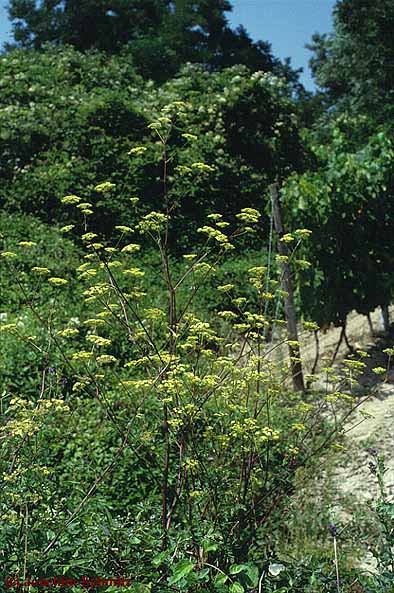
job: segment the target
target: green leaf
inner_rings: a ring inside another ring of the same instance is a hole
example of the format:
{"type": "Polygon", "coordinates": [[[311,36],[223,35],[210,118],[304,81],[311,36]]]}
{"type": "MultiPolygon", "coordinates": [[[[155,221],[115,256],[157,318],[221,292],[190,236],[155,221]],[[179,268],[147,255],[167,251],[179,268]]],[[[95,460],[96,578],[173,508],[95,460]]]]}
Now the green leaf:
{"type": "Polygon", "coordinates": [[[242,585],[238,583],[233,583],[230,587],[229,589],[230,593],[244,593],[244,589],[242,585]]]}
{"type": "Polygon", "coordinates": [[[215,584],[219,586],[223,585],[227,582],[228,578],[228,576],[224,574],[220,573],[219,573],[216,578],[215,580],[215,584]]]}
{"type": "Polygon", "coordinates": [[[209,568],[205,568],[199,572],[197,576],[197,578],[199,581],[203,581],[206,580],[207,575],[209,574],[210,570],[209,568]]]}
{"type": "Polygon", "coordinates": [[[255,587],[258,585],[259,579],[259,571],[256,565],[248,565],[246,572],[247,575],[251,585],[255,587]]]}
{"type": "Polygon", "coordinates": [[[167,552],[169,551],[163,551],[152,559],[152,565],[156,567],[161,565],[167,557],[169,553],[167,552]]]}
{"type": "Polygon", "coordinates": [[[204,552],[215,551],[218,549],[218,544],[212,541],[207,540],[202,543],[202,545],[204,552]]]}
{"type": "Polygon", "coordinates": [[[248,566],[244,564],[235,564],[230,567],[230,571],[229,571],[231,575],[237,574],[241,572],[246,571],[248,570],[248,566]]]}
{"type": "Polygon", "coordinates": [[[194,569],[195,563],[192,562],[186,559],[181,559],[175,566],[173,572],[173,576],[169,580],[167,584],[172,585],[176,583],[186,576],[194,569]]]}

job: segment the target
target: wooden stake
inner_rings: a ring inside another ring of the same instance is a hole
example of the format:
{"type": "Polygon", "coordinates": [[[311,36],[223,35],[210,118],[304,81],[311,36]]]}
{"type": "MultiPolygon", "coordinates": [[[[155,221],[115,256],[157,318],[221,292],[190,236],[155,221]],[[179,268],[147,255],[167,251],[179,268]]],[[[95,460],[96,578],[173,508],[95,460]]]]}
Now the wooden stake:
{"type": "MultiPolygon", "coordinates": [[[[284,260],[281,264],[282,273],[281,278],[282,291],[286,291],[287,295],[284,300],[284,307],[287,326],[288,339],[293,342],[298,342],[297,321],[294,300],[294,292],[289,263],[284,260]]],[[[280,240],[285,233],[283,225],[279,198],[278,183],[270,185],[269,189],[272,202],[275,230],[278,237],[278,249],[279,255],[288,257],[288,249],[286,244],[280,240]]],[[[294,391],[305,391],[299,346],[289,344],[289,350],[294,391]]]]}
{"type": "Polygon", "coordinates": [[[384,332],[388,332],[390,328],[389,309],[388,305],[382,305],[381,308],[381,314],[383,329],[384,332]]]}

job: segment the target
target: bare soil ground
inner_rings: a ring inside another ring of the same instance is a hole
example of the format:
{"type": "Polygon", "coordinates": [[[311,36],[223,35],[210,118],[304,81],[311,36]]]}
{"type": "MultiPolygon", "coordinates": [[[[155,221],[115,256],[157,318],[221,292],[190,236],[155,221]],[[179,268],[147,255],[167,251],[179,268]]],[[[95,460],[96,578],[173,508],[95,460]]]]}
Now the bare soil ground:
{"type": "MultiPolygon", "coordinates": [[[[363,398],[371,394],[370,398],[360,408],[367,413],[367,418],[358,410],[350,417],[346,427],[347,443],[347,450],[338,456],[338,485],[344,492],[354,495],[355,505],[361,500],[369,500],[377,495],[376,479],[371,472],[368,465],[372,458],[366,449],[371,448],[384,455],[387,471],[385,476],[388,494],[394,498],[394,368],[383,378],[372,372],[375,367],[387,367],[387,355],[382,352],[383,349],[394,345],[394,329],[385,335],[380,332],[380,313],[377,309],[371,316],[376,335],[372,338],[367,317],[354,313],[348,317],[347,332],[349,341],[354,348],[366,350],[371,356],[366,359],[367,369],[360,378],[359,396],[363,398]]],[[[340,334],[340,328],[332,328],[320,337],[320,349],[324,356],[333,356],[340,334]]],[[[306,370],[310,369],[313,362],[315,350],[313,342],[310,337],[304,340],[302,351],[303,361],[306,370]]],[[[334,365],[338,368],[342,361],[349,353],[346,343],[342,343],[334,365]]],[[[393,319],[394,306],[390,312],[393,319]]]]}
{"type": "MultiPolygon", "coordinates": [[[[378,454],[384,455],[386,468],[385,483],[389,499],[394,500],[394,367],[388,371],[387,376],[378,376],[371,370],[378,366],[386,368],[388,357],[381,350],[394,346],[394,325],[389,333],[383,334],[381,329],[380,311],[376,310],[371,316],[374,328],[378,335],[372,337],[367,317],[354,313],[348,318],[347,333],[349,341],[353,347],[367,351],[371,356],[366,359],[367,369],[360,378],[359,396],[364,398],[370,396],[360,408],[368,414],[367,418],[358,410],[351,415],[346,426],[346,449],[337,454],[335,466],[331,476],[332,498],[338,504],[336,511],[342,523],[352,520],[363,507],[367,512],[375,504],[379,495],[377,481],[368,464],[374,459],[367,449],[375,449],[378,454]],[[341,506],[342,500],[346,500],[346,505],[341,506]]],[[[336,328],[328,330],[320,339],[320,351],[325,356],[331,357],[334,352],[340,336],[340,328],[336,328]]],[[[315,355],[315,348],[313,337],[301,335],[303,365],[306,372],[310,371],[315,355]]],[[[361,561],[361,567],[373,571],[376,563],[367,551],[361,561]]],[[[335,366],[339,368],[342,360],[349,354],[347,346],[343,342],[336,358],[335,366]]],[[[390,311],[391,319],[394,319],[394,306],[390,311]]],[[[321,380],[321,388],[325,384],[321,380]]]]}
{"type": "MultiPolygon", "coordinates": [[[[350,417],[346,429],[347,450],[338,456],[338,487],[345,492],[354,495],[355,506],[359,500],[364,500],[376,495],[376,480],[369,470],[368,464],[371,459],[366,449],[373,448],[385,456],[387,470],[386,477],[387,488],[390,495],[394,496],[394,363],[387,376],[378,376],[371,370],[378,366],[387,368],[388,356],[382,352],[384,348],[394,347],[394,323],[389,333],[383,334],[379,308],[371,314],[371,318],[375,335],[372,336],[367,317],[354,312],[348,316],[346,332],[349,342],[355,350],[360,349],[366,351],[370,356],[363,361],[367,363],[367,369],[359,379],[360,385],[356,390],[360,398],[370,397],[361,407],[370,417],[363,416],[359,410],[350,417]]],[[[332,327],[325,332],[319,332],[320,356],[317,371],[317,380],[314,386],[317,390],[326,390],[326,375],[321,373],[322,367],[329,366],[340,337],[341,329],[332,327]]],[[[299,336],[304,374],[310,373],[314,363],[316,350],[314,336],[310,332],[300,330],[299,336]]],[[[349,349],[343,340],[336,357],[334,368],[339,369],[343,360],[349,355],[349,349]]],[[[274,358],[278,360],[287,359],[287,345],[275,349],[274,358]]],[[[390,317],[394,320],[394,305],[390,309],[390,317]]],[[[276,339],[281,339],[280,333],[276,339]]]]}

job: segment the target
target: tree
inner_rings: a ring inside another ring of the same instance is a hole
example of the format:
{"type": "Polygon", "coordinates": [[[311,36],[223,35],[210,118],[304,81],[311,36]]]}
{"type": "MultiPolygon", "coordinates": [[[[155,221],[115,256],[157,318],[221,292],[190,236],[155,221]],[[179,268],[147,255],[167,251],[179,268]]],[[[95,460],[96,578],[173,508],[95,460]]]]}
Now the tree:
{"type": "Polygon", "coordinates": [[[232,8],[229,0],[10,0],[8,11],[13,24],[14,46],[28,48],[41,49],[45,43],[60,44],[69,44],[82,51],[97,49],[112,53],[118,53],[124,50],[131,54],[138,71],[144,76],[161,82],[170,78],[178,72],[181,66],[187,62],[202,63],[211,71],[238,64],[244,64],[253,70],[272,71],[292,82],[297,90],[298,72],[293,70],[287,61],[283,65],[280,60],[273,57],[270,44],[262,41],[253,42],[243,27],[232,30],[228,25],[226,15],[232,8]]]}
{"type": "Polygon", "coordinates": [[[0,205],[7,210],[33,212],[47,222],[57,219],[66,224],[71,222],[57,198],[72,192],[91,202],[92,197],[101,203],[91,221],[105,231],[108,218],[118,222],[130,216],[129,197],[136,195],[142,197],[138,208],[157,208],[161,185],[161,170],[156,159],[155,139],[147,126],[163,104],[183,101],[188,105],[174,141],[170,169],[178,199],[182,196],[182,208],[172,212],[172,224],[176,226],[178,241],[190,242],[188,238],[207,213],[220,211],[233,215],[243,206],[261,207],[261,190],[278,177],[282,178],[292,171],[302,169],[304,158],[295,104],[284,81],[270,74],[253,73],[244,66],[236,66],[217,72],[209,72],[200,65],[186,65],[177,77],[158,87],[137,76],[127,56],[110,56],[98,51],[80,52],[70,47],[49,47],[39,52],[18,50],[9,53],[0,60],[0,76],[2,87],[0,98],[0,151],[3,156],[0,166],[0,174],[4,182],[0,190],[0,205]],[[176,167],[186,165],[192,153],[195,162],[210,162],[216,169],[210,173],[179,177],[176,167]],[[151,148],[142,160],[145,166],[135,169],[128,151],[145,141],[151,148]],[[93,180],[112,181],[118,187],[105,198],[93,192],[93,180]],[[183,133],[196,135],[198,140],[188,142],[183,133]]]}
{"type": "Polygon", "coordinates": [[[321,325],[332,323],[338,326],[345,323],[347,315],[353,310],[365,314],[372,311],[379,305],[383,306],[390,303],[394,294],[392,271],[393,242],[391,228],[393,213],[393,189],[391,180],[394,160],[393,135],[387,127],[378,128],[362,147],[354,131],[360,126],[360,118],[352,118],[344,115],[336,118],[331,127],[331,139],[324,145],[312,137],[311,149],[315,152],[319,165],[315,170],[290,177],[283,191],[289,220],[312,230],[312,235],[308,243],[307,258],[312,265],[301,271],[298,281],[299,303],[304,317],[321,325]]]}
{"type": "Polygon", "coordinates": [[[394,37],[392,33],[394,29],[394,3],[390,0],[382,0],[378,3],[371,0],[339,0],[334,9],[334,33],[326,35],[315,34],[309,47],[314,53],[310,63],[317,84],[325,91],[328,104],[354,111],[373,114],[374,121],[387,119],[388,110],[392,104],[394,88],[394,37]]]}
{"type": "Polygon", "coordinates": [[[162,21],[169,2],[165,0],[60,0],[11,0],[8,9],[10,19],[13,23],[14,38],[17,46],[39,49],[47,42],[70,44],[81,50],[93,48],[114,52],[130,39],[152,32],[162,21]]]}

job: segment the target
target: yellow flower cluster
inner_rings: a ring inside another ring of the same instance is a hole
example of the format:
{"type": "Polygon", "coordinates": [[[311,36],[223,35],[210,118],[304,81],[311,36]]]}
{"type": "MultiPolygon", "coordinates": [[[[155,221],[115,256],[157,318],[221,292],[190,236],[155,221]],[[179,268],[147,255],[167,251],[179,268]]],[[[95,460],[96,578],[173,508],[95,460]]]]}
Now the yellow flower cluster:
{"type": "Polygon", "coordinates": [[[68,282],[67,280],[59,277],[50,277],[48,280],[48,282],[54,285],[59,286],[67,284],[68,282]]]}
{"type": "Polygon", "coordinates": [[[29,247],[36,246],[37,244],[36,242],[32,241],[20,241],[18,244],[19,246],[24,247],[29,247]]]}
{"type": "Polygon", "coordinates": [[[81,201],[81,198],[75,195],[68,195],[63,198],[62,198],[61,202],[64,204],[68,204],[72,205],[77,204],[81,201]]]}
{"type": "Polygon", "coordinates": [[[242,222],[249,224],[258,223],[259,219],[261,215],[256,209],[250,208],[243,208],[240,213],[235,216],[242,222]]]}
{"type": "Polygon", "coordinates": [[[79,333],[78,329],[74,328],[66,328],[66,329],[58,331],[57,334],[58,336],[63,337],[71,337],[76,335],[79,333]]]}
{"type": "Polygon", "coordinates": [[[11,331],[15,329],[16,329],[17,325],[14,323],[8,323],[10,324],[1,325],[0,328],[0,332],[4,332],[11,331]]]}
{"type": "Polygon", "coordinates": [[[121,252],[126,253],[135,253],[135,252],[140,250],[140,245],[130,243],[122,248],[121,252]]]}
{"type": "Polygon", "coordinates": [[[92,232],[89,232],[82,235],[81,238],[84,242],[89,241],[89,242],[93,240],[93,239],[97,237],[97,234],[96,234],[92,232]]]}
{"type": "Polygon", "coordinates": [[[98,347],[102,347],[109,346],[112,344],[111,340],[94,334],[89,334],[86,338],[87,341],[98,347]]]}
{"type": "Polygon", "coordinates": [[[76,226],[72,224],[69,225],[67,225],[60,228],[60,232],[61,232],[65,233],[70,231],[76,226]]]}
{"type": "Polygon", "coordinates": [[[147,148],[143,146],[138,146],[129,150],[127,154],[129,155],[133,155],[140,156],[144,154],[146,152],[147,148]]]}
{"type": "Polygon", "coordinates": [[[73,354],[71,357],[73,361],[77,361],[79,362],[83,361],[87,361],[91,359],[92,353],[87,351],[80,351],[78,352],[73,354]]]}
{"type": "Polygon", "coordinates": [[[133,231],[133,229],[127,226],[122,225],[119,225],[115,226],[115,229],[121,231],[123,233],[132,233],[133,231]]]}
{"type": "Polygon", "coordinates": [[[111,355],[102,355],[97,357],[96,362],[99,364],[106,364],[113,363],[117,361],[116,357],[115,357],[111,355]]]}
{"type": "Polygon", "coordinates": [[[105,321],[103,319],[91,318],[92,319],[88,319],[83,322],[84,325],[91,326],[95,327],[99,325],[105,325],[105,321]]]}
{"type": "Polygon", "coordinates": [[[108,181],[106,182],[104,182],[95,186],[94,190],[100,193],[104,193],[109,191],[116,187],[116,184],[115,184],[108,181]]]}

